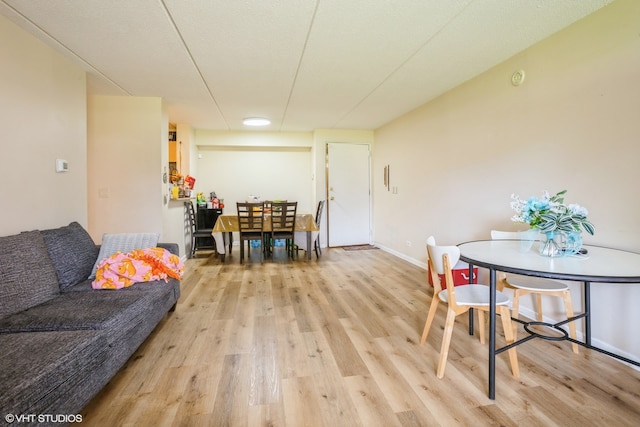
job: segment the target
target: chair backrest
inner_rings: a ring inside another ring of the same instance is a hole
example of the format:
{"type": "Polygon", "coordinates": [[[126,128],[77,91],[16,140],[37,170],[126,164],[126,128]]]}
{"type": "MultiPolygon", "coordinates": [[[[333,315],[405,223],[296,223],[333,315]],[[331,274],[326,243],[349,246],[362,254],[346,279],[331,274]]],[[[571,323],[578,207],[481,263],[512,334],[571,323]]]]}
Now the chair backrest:
{"type": "Polygon", "coordinates": [[[318,204],[315,217],[315,221],[317,226],[320,227],[321,219],[325,203],[325,200],[322,200],[318,202],[318,204]]]}
{"type": "Polygon", "coordinates": [[[433,297],[437,299],[437,294],[446,289],[448,293],[447,302],[452,305],[456,305],[455,290],[451,266],[456,264],[460,257],[460,249],[456,246],[438,246],[427,243],[427,248],[429,263],[432,279],[436,292],[433,297]],[[444,275],[445,279],[445,285],[441,283],[439,275],[444,275]]]}
{"type": "Polygon", "coordinates": [[[191,232],[193,233],[196,231],[197,227],[196,216],[192,201],[191,200],[183,202],[187,211],[188,219],[191,232]]]}
{"type": "Polygon", "coordinates": [[[262,202],[255,203],[237,202],[237,210],[239,230],[240,234],[247,233],[263,233],[264,218],[263,214],[264,210],[264,203],[262,202]]]}
{"type": "Polygon", "coordinates": [[[443,256],[447,254],[449,262],[449,267],[456,264],[460,257],[460,249],[456,246],[440,246],[427,244],[429,259],[432,261],[434,269],[436,273],[441,275],[446,273],[446,268],[443,256]]]}
{"type": "Polygon", "coordinates": [[[271,220],[272,232],[277,233],[289,233],[294,234],[297,208],[297,202],[272,202],[271,220]]]}

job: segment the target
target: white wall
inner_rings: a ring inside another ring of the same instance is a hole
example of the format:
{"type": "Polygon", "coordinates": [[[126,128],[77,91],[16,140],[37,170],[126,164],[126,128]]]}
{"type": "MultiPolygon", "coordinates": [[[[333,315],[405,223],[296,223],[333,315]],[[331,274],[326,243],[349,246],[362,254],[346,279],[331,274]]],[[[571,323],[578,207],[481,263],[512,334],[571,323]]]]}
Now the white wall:
{"type": "Polygon", "coordinates": [[[215,147],[206,147],[200,146],[198,151],[201,157],[198,161],[199,176],[196,186],[208,196],[213,190],[225,203],[225,213],[236,213],[235,203],[245,201],[249,195],[257,195],[263,200],[289,200],[298,202],[298,211],[311,212],[311,193],[310,189],[311,165],[309,148],[295,149],[281,149],[255,148],[243,150],[228,150],[215,147]]]}
{"type": "Polygon", "coordinates": [[[163,197],[169,191],[163,192],[164,185],[162,179],[163,167],[167,162],[162,162],[163,147],[168,161],[168,122],[163,130],[162,99],[150,97],[90,96],[88,102],[88,165],[90,173],[88,179],[89,201],[89,231],[96,241],[100,241],[103,233],[148,232],[163,233],[163,197]]]}
{"type": "Polygon", "coordinates": [[[213,190],[225,203],[225,213],[236,213],[235,202],[245,201],[249,195],[258,195],[263,200],[281,199],[298,201],[298,211],[303,212],[315,212],[312,197],[313,177],[311,149],[312,141],[311,133],[301,132],[225,132],[196,130],[196,140],[198,157],[197,162],[196,191],[202,191],[207,197],[213,190]]]}
{"type": "MultiPolygon", "coordinates": [[[[589,218],[597,228],[595,236],[586,235],[584,242],[640,251],[640,203],[635,186],[640,180],[640,122],[637,115],[640,109],[640,47],[640,1],[619,0],[601,10],[431,102],[377,130],[374,154],[374,214],[375,242],[390,251],[421,265],[426,265],[425,239],[432,234],[444,245],[489,237],[490,228],[515,230],[519,225],[511,222],[510,195],[515,192],[524,197],[567,189],[566,201],[578,203],[589,208],[589,218]],[[398,194],[389,193],[382,185],[382,169],[387,163],[391,168],[391,186],[398,186],[398,194]],[[517,87],[509,82],[513,72],[521,69],[527,74],[524,83],[517,87]]],[[[635,325],[640,324],[640,312],[632,307],[633,301],[640,301],[640,285],[609,285],[593,284],[593,338],[611,345],[640,360],[640,346],[635,325]]],[[[558,301],[548,301],[552,317],[561,318],[562,309],[558,301]]],[[[572,283],[575,306],[581,306],[581,287],[572,283]]]]}
{"type": "Polygon", "coordinates": [[[26,33],[4,17],[0,16],[0,108],[2,120],[2,136],[0,140],[0,157],[2,161],[3,195],[0,199],[0,235],[8,235],[31,229],[43,229],[59,227],[75,221],[87,226],[86,107],[86,80],[85,73],[35,38],[26,33]],[[55,173],[55,162],[57,158],[66,159],[69,165],[69,173],[55,173]]]}

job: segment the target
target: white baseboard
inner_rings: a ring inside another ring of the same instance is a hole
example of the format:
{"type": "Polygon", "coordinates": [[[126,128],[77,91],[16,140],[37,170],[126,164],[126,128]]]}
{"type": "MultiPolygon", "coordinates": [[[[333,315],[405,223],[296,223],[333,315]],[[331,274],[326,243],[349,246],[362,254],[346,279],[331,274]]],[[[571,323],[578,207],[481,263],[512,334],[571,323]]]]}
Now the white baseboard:
{"type": "Polygon", "coordinates": [[[426,263],[421,262],[385,246],[377,243],[373,243],[373,245],[379,248],[384,251],[389,253],[410,263],[422,268],[426,271],[428,267],[426,263]]]}

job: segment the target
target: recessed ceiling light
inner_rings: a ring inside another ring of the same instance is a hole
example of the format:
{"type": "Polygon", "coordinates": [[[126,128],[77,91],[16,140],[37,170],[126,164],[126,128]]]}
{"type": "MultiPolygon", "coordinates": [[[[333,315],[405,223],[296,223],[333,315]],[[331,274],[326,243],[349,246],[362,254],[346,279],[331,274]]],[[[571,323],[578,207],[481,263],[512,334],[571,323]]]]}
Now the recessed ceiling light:
{"type": "Polygon", "coordinates": [[[271,124],[271,122],[269,119],[260,117],[251,117],[243,119],[243,124],[249,126],[265,126],[271,124]]]}

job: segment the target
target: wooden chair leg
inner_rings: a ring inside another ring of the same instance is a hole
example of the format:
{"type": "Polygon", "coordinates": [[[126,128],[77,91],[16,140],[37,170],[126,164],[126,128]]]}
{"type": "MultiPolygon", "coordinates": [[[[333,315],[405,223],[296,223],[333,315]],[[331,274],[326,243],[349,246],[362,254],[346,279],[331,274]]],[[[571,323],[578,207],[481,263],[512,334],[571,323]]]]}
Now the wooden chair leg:
{"type": "MultiPolygon", "coordinates": [[[[511,315],[507,306],[500,306],[499,309],[502,320],[505,337],[507,344],[512,344],[515,340],[513,333],[513,328],[511,319],[511,315]]],[[[517,348],[513,347],[507,351],[509,358],[513,375],[517,378],[521,377],[520,376],[519,368],[516,349],[517,348]]]]}
{"type": "Polygon", "coordinates": [[[478,312],[478,323],[479,335],[481,344],[485,344],[486,340],[486,330],[484,325],[488,324],[485,320],[485,312],[482,310],[474,310],[478,312]]]}
{"type": "Polygon", "coordinates": [[[286,239],[286,244],[285,242],[288,257],[291,258],[293,258],[294,257],[293,252],[293,248],[294,248],[292,239],[286,239]]]}
{"type": "Polygon", "coordinates": [[[441,348],[439,361],[437,371],[437,378],[443,378],[446,366],[448,354],[449,349],[454,325],[455,322],[456,312],[452,310],[448,310],[446,319],[441,348]]]}
{"type": "MultiPolygon", "coordinates": [[[[574,315],[571,298],[570,291],[566,290],[563,294],[563,299],[564,301],[567,318],[573,317],[574,315]]],[[[568,322],[570,337],[574,339],[577,339],[576,329],[575,322],[568,322]]],[[[579,349],[578,344],[572,342],[572,348],[574,353],[577,354],[579,353],[579,349]]]]}
{"type": "Polygon", "coordinates": [[[440,300],[438,296],[434,295],[428,312],[428,316],[424,327],[422,337],[420,343],[422,346],[426,342],[430,329],[432,323],[438,308],[440,300]]]}
{"type": "Polygon", "coordinates": [[[537,320],[540,322],[544,321],[543,320],[542,301],[542,295],[541,293],[537,293],[536,295],[537,311],[537,320]]]}
{"type": "MultiPolygon", "coordinates": [[[[519,319],[519,300],[521,295],[521,291],[518,289],[514,289],[514,295],[512,303],[512,315],[514,319],[519,319]]],[[[515,341],[517,338],[517,334],[518,322],[512,322],[513,324],[513,335],[515,341]]]]}
{"type": "Polygon", "coordinates": [[[270,245],[268,237],[264,236],[260,242],[260,250],[261,254],[265,257],[269,256],[270,245]]]}

